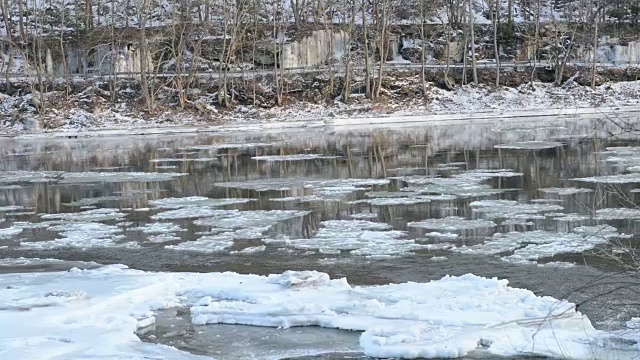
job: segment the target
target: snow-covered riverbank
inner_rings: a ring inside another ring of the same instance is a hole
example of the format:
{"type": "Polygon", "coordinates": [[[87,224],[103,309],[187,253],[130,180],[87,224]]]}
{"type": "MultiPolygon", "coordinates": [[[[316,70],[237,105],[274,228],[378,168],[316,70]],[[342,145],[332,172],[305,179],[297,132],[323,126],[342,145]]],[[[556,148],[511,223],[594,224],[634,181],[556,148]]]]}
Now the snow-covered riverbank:
{"type": "Polygon", "coordinates": [[[259,130],[279,128],[330,125],[350,125],[379,123],[424,122],[461,119],[469,120],[537,116],[608,114],[620,109],[635,111],[640,107],[640,81],[604,84],[595,90],[570,83],[562,87],[539,83],[512,88],[496,89],[484,86],[465,86],[453,91],[447,91],[433,87],[427,101],[420,97],[404,97],[393,94],[383,103],[372,104],[364,100],[348,105],[338,101],[329,106],[324,104],[298,103],[279,108],[261,109],[238,105],[232,112],[202,114],[173,110],[151,116],[123,103],[117,104],[105,104],[90,111],[82,106],[51,108],[46,115],[38,116],[31,114],[30,95],[14,96],[0,95],[0,134],[7,136],[53,132],[74,133],[85,133],[89,131],[112,131],[116,134],[137,134],[237,130],[259,130]]]}

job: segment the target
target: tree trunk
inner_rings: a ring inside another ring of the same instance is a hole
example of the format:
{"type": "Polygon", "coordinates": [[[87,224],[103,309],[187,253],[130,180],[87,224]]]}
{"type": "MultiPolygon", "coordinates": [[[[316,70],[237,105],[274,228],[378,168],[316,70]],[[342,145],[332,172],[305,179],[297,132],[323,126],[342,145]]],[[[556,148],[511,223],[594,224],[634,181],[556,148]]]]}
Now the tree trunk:
{"type": "Polygon", "coordinates": [[[472,63],[473,81],[476,86],[478,83],[477,66],[477,62],[475,48],[475,40],[474,17],[474,10],[472,4],[472,0],[468,0],[469,10],[469,23],[471,39],[471,49],[472,63]]]}
{"type": "Polygon", "coordinates": [[[498,40],[498,36],[497,13],[497,9],[499,5],[499,0],[495,0],[492,5],[490,10],[492,23],[493,27],[494,49],[496,64],[496,84],[495,82],[496,87],[500,87],[500,71],[501,73],[500,58],[498,40]]]}
{"type": "Polygon", "coordinates": [[[366,0],[362,0],[362,18],[363,34],[365,65],[365,92],[366,98],[371,99],[371,84],[369,64],[369,53],[368,42],[367,25],[366,8],[367,2],[366,0]]]}
{"type": "Polygon", "coordinates": [[[592,79],[591,80],[591,86],[592,90],[595,90],[596,82],[596,71],[597,58],[598,36],[598,18],[596,15],[594,18],[594,24],[593,47],[593,54],[591,74],[592,79]]]}

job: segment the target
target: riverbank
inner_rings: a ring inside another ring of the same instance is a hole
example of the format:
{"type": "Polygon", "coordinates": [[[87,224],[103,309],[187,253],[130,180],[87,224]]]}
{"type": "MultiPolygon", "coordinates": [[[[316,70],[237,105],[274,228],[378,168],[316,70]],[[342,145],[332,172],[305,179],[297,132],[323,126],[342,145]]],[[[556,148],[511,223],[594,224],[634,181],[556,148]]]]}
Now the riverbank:
{"type": "MultiPolygon", "coordinates": [[[[31,94],[19,96],[0,95],[0,136],[88,136],[95,133],[103,135],[137,135],[194,132],[255,131],[325,126],[391,125],[450,121],[500,121],[515,118],[559,116],[599,116],[620,112],[631,113],[640,112],[640,81],[603,84],[594,90],[569,81],[560,88],[546,83],[525,84],[515,88],[465,85],[451,92],[430,85],[428,97],[404,94],[401,85],[397,90],[387,93],[381,100],[374,103],[355,93],[353,103],[346,104],[337,100],[330,104],[320,104],[302,101],[283,106],[266,109],[252,106],[237,106],[231,110],[222,112],[201,102],[200,109],[209,109],[204,112],[197,112],[168,107],[162,112],[151,114],[140,110],[140,106],[125,101],[113,103],[106,102],[96,89],[89,88],[67,100],[60,100],[43,115],[36,114],[31,94]]],[[[416,85],[408,81],[407,86],[416,85]]]]}

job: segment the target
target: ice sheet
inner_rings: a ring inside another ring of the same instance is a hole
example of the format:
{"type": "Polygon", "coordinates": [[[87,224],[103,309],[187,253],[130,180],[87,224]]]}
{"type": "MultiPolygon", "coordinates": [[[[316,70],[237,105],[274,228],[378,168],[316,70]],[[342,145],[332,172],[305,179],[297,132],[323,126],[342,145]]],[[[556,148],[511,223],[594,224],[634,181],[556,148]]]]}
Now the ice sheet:
{"type": "Polygon", "coordinates": [[[406,283],[367,287],[350,286],[346,279],[330,279],[327,274],[310,271],[261,276],[226,273],[155,273],[132,270],[116,265],[90,270],[74,270],[62,272],[0,275],[0,305],[0,324],[0,341],[3,345],[3,359],[155,359],[190,360],[203,358],[165,346],[142,343],[135,334],[136,329],[154,321],[153,311],[178,306],[191,307],[192,322],[197,325],[221,323],[276,327],[313,326],[362,331],[359,344],[366,355],[376,357],[461,357],[483,345],[490,354],[505,356],[521,353],[577,359],[586,358],[611,335],[595,330],[586,317],[575,311],[575,305],[548,297],[539,297],[530,291],[508,287],[507,280],[487,279],[468,274],[424,283],[406,283]]]}
{"type": "Polygon", "coordinates": [[[470,220],[460,217],[454,216],[437,219],[428,219],[416,222],[409,222],[407,226],[427,229],[432,230],[445,231],[449,232],[454,231],[467,230],[471,230],[496,227],[496,225],[493,221],[478,219],[470,220]]]}

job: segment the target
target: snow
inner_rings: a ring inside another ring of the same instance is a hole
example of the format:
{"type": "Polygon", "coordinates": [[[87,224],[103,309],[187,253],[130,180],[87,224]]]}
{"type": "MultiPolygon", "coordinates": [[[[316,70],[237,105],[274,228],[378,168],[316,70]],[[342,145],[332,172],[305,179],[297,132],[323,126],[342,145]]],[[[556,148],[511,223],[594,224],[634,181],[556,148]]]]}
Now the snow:
{"type": "Polygon", "coordinates": [[[407,226],[427,229],[432,230],[445,231],[449,232],[463,230],[472,230],[488,228],[492,228],[497,225],[492,221],[479,219],[474,220],[470,220],[460,217],[452,216],[439,219],[428,219],[417,222],[409,222],[407,226]]]}
{"type": "Polygon", "coordinates": [[[0,275],[0,303],[29,311],[0,310],[0,323],[19,326],[0,326],[0,341],[5,344],[3,357],[10,359],[59,358],[71,360],[91,357],[131,359],[150,358],[184,360],[203,359],[166,346],[142,343],[135,334],[136,329],[153,322],[153,311],[179,306],[190,307],[193,323],[197,325],[221,323],[276,327],[313,326],[362,331],[360,345],[367,356],[412,358],[419,357],[462,357],[485,343],[487,352],[495,356],[507,356],[523,352],[535,355],[580,359],[588,356],[599,341],[610,336],[593,328],[588,318],[576,311],[573,304],[548,297],[539,297],[527,290],[509,287],[506,280],[480,278],[470,274],[458,277],[447,277],[426,283],[406,283],[367,287],[350,286],[346,279],[330,279],[327,274],[310,271],[261,276],[230,273],[152,273],[128,269],[119,264],[91,270],[0,275]]]}

